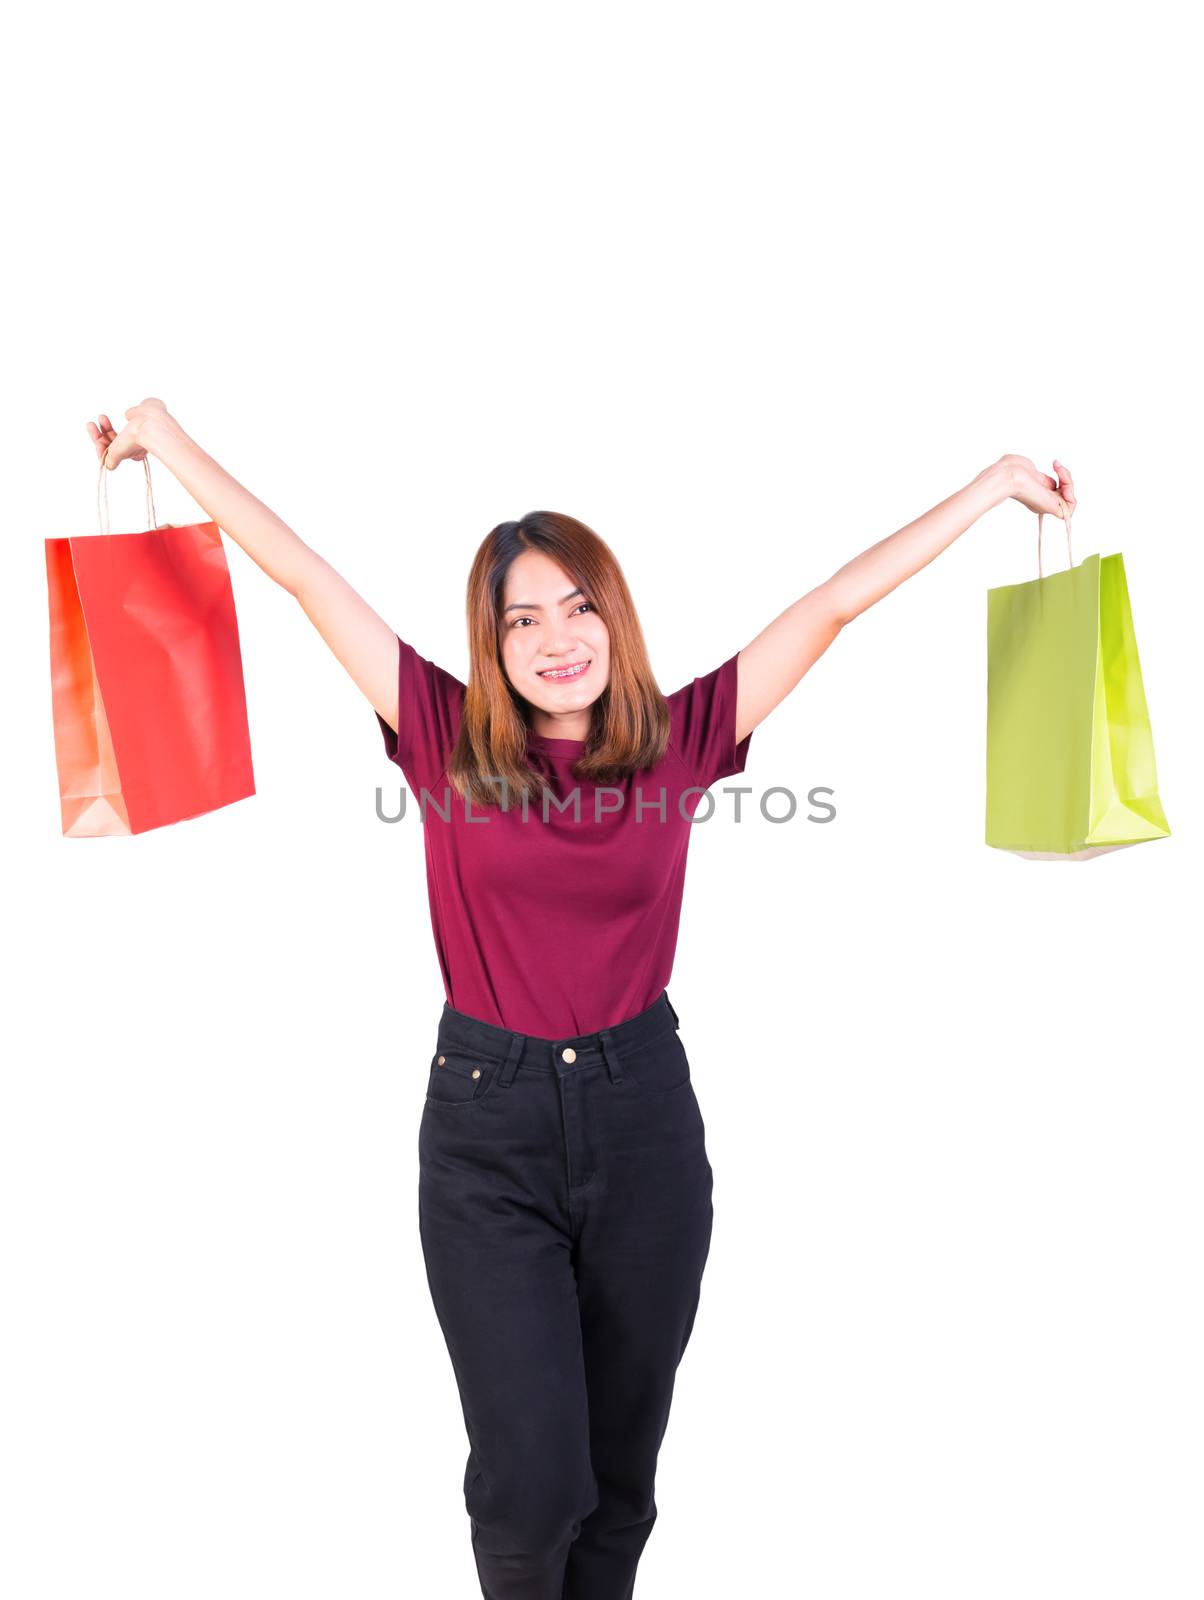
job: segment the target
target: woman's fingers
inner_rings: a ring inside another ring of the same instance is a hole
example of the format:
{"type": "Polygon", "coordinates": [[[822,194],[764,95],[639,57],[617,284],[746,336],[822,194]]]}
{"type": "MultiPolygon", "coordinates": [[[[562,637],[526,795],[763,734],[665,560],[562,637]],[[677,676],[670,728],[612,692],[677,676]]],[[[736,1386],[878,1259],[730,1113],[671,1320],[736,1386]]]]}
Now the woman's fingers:
{"type": "MultiPolygon", "coordinates": [[[[111,449],[118,437],[118,433],[107,414],[101,412],[96,423],[89,421],[87,425],[89,433],[101,462],[105,463],[106,455],[111,449]]],[[[119,464],[118,459],[111,459],[106,463],[112,468],[119,464]]],[[[119,459],[127,459],[124,455],[119,459]]]]}
{"type": "MultiPolygon", "coordinates": [[[[99,460],[113,469],[123,460],[128,458],[124,453],[119,459],[111,450],[119,436],[107,414],[101,413],[96,424],[90,421],[87,424],[89,434],[94,444],[99,460]]],[[[132,459],[140,459],[136,455],[132,459]]]]}
{"type": "Polygon", "coordinates": [[[1010,462],[1026,476],[1030,476],[1040,487],[1056,492],[1058,488],[1058,480],[1040,471],[1031,459],[1017,455],[1012,455],[1001,458],[1010,462]]]}
{"type": "Polygon", "coordinates": [[[103,460],[104,454],[108,446],[108,441],[96,424],[90,421],[87,425],[90,437],[94,444],[99,459],[103,460]]]}
{"type": "Polygon", "coordinates": [[[1074,514],[1075,498],[1071,475],[1064,465],[1055,459],[1053,463],[1057,477],[1041,472],[1029,458],[1014,455],[1000,458],[1012,464],[1017,489],[1014,496],[1030,509],[1065,519],[1074,514]]]}
{"type": "Polygon", "coordinates": [[[1065,500],[1072,508],[1075,504],[1075,495],[1072,477],[1068,469],[1055,458],[1053,464],[1059,475],[1059,490],[1065,500]]]}
{"type": "Polygon", "coordinates": [[[1059,503],[1058,494],[1059,484],[1057,479],[1030,465],[1030,474],[1033,487],[1032,493],[1034,501],[1040,504],[1047,512],[1052,511],[1059,503]]]}

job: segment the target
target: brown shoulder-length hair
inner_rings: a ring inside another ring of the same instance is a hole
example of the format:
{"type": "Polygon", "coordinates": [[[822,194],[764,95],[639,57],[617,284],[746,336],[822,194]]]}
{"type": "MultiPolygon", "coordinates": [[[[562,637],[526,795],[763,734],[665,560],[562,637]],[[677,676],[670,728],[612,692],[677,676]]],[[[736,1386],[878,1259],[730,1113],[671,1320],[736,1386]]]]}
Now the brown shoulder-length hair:
{"type": "Polygon", "coordinates": [[[505,579],[513,561],[526,550],[540,550],[564,570],[605,622],[609,637],[608,684],[591,706],[591,724],[585,745],[571,772],[575,780],[604,784],[652,767],[665,755],[670,725],[668,706],[653,676],[640,623],[625,578],[610,548],[589,526],[567,515],[537,510],[494,527],[478,549],[468,578],[467,605],[470,663],[458,737],[448,767],[448,780],[462,797],[482,806],[518,806],[524,791],[537,806],[543,779],[526,763],[526,738],[531,726],[530,705],[510,684],[501,657],[505,579]]]}

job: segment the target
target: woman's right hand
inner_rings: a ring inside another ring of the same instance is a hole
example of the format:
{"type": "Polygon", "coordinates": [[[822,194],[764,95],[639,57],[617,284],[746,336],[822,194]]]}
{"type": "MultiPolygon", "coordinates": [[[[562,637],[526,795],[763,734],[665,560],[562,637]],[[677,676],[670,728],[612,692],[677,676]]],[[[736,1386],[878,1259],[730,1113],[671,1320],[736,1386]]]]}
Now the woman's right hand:
{"type": "Polygon", "coordinates": [[[144,435],[148,424],[169,416],[162,400],[152,397],[125,411],[126,425],[117,433],[106,414],[99,414],[97,422],[88,421],[87,428],[102,464],[112,470],[124,460],[141,461],[149,454],[144,435]]]}
{"type": "Polygon", "coordinates": [[[997,465],[1005,467],[1008,477],[1008,497],[1016,499],[1029,510],[1069,520],[1076,510],[1076,500],[1072,478],[1067,468],[1055,459],[1053,463],[1058,478],[1042,473],[1030,459],[1017,454],[1006,454],[997,465]]]}

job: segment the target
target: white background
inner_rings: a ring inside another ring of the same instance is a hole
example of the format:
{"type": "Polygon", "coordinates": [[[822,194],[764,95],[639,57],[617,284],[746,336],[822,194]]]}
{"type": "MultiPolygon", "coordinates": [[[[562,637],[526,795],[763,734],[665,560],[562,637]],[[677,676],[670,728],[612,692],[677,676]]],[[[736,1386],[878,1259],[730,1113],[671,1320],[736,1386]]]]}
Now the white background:
{"type": "MultiPolygon", "coordinates": [[[[1200,285],[1197,70],[1177,9],[730,6],[162,7],[25,9],[5,41],[5,551],[5,1059],[0,1116],[2,1590],[14,1600],[476,1595],[462,1484],[467,1445],[450,1365],[428,1295],[417,1233],[417,1128],[442,991],[428,919],[420,826],[375,820],[399,790],[371,709],[296,606],[230,541],[258,793],[224,811],[132,839],[61,838],[49,685],[44,536],[96,532],[96,461],[85,421],[158,395],[203,446],[325,555],[418,650],[465,676],[464,588],[473,551],[494,523],[542,507],[594,526],[624,565],[664,692],[719,664],[808,588],[1011,451],[1070,464],[1079,494],[1073,554],[1124,552],[1171,839],[1077,864],[1031,864],[983,845],[986,588],[1036,576],[1035,516],[1009,502],[851,627],[753,736],[744,784],[834,787],[837,821],[702,825],[694,839],[672,993],[706,1123],[717,1219],[697,1323],[679,1377],[637,1595],[1189,1600],[1204,1591],[1199,976],[1200,285]]],[[[115,532],[144,525],[140,467],[109,480],[115,532]]],[[[160,522],[200,515],[164,467],[154,476],[160,522]]],[[[1046,523],[1046,571],[1064,563],[1061,525],[1046,523]]]]}

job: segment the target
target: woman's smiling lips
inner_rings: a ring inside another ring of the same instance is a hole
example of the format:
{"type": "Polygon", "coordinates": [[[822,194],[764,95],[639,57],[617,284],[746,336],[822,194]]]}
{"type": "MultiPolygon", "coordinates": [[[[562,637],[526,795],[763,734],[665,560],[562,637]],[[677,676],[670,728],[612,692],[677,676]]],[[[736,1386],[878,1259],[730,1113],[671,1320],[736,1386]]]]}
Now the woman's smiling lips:
{"type": "Polygon", "coordinates": [[[588,668],[592,658],[582,662],[573,664],[566,668],[545,669],[537,674],[548,681],[565,681],[580,678],[588,668]]]}

